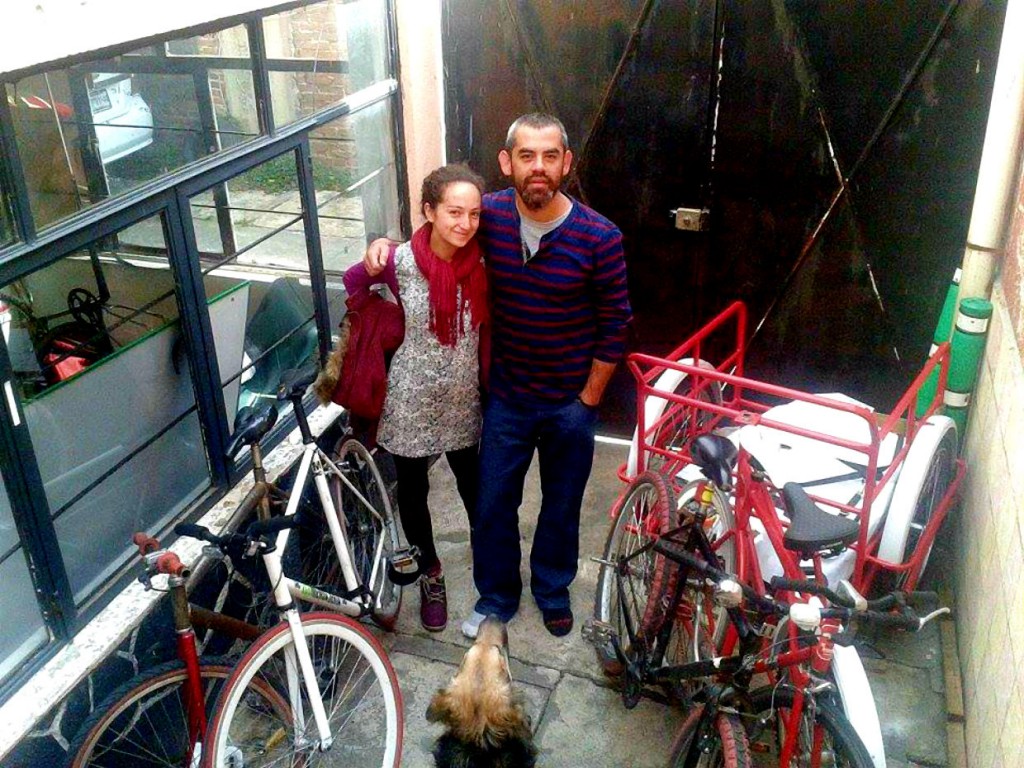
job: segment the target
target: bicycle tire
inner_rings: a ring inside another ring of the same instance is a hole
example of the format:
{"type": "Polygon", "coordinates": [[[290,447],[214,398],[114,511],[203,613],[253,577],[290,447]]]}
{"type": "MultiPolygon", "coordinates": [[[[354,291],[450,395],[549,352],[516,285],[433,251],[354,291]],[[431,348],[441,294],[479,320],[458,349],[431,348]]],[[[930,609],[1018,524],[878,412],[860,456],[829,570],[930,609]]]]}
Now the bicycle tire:
{"type": "MultiPolygon", "coordinates": [[[[657,602],[648,600],[655,573],[655,553],[651,550],[640,556],[632,556],[669,529],[673,504],[671,491],[664,477],[654,472],[643,472],[632,480],[618,500],[612,512],[613,520],[604,549],[603,560],[598,576],[594,610],[596,620],[612,625],[627,655],[634,650],[629,628],[637,635],[661,626],[664,614],[657,602]],[[618,572],[617,563],[624,557],[631,558],[628,572],[623,578],[618,572]],[[624,606],[620,597],[620,582],[624,580],[621,590],[630,601],[624,606]]],[[[616,676],[622,673],[622,666],[613,648],[597,646],[595,650],[599,663],[607,675],[616,676]]]]}
{"type": "MultiPolygon", "coordinates": [[[[809,712],[805,708],[798,748],[792,763],[793,767],[825,764],[839,768],[875,768],[871,757],[844,714],[823,699],[818,698],[813,701],[813,726],[822,728],[823,757],[829,760],[811,761],[810,747],[814,740],[808,716],[809,712]]],[[[776,759],[774,764],[778,764],[780,743],[784,737],[785,710],[792,707],[794,695],[793,689],[769,686],[755,690],[750,695],[750,717],[746,718],[748,739],[753,751],[772,754],[776,759]]]]}
{"type": "MultiPolygon", "coordinates": [[[[679,625],[679,633],[694,651],[681,661],[691,661],[710,656],[722,648],[730,624],[725,609],[713,607],[711,592],[703,586],[704,578],[694,579],[694,586],[684,589],[680,603],[675,609],[674,621],[679,625]]],[[[705,518],[705,533],[718,559],[717,567],[729,573],[736,573],[735,536],[726,536],[735,529],[734,517],[730,503],[721,491],[712,486],[712,513],[705,518]]],[[[655,569],[649,599],[658,605],[660,613],[652,613],[652,618],[663,621],[666,613],[671,609],[677,590],[680,566],[669,558],[657,554],[654,561],[655,569]]],[[[684,486],[678,494],[677,518],[670,524],[674,527],[682,523],[689,510],[697,504],[696,494],[702,481],[693,481],[684,486]]]]}
{"type": "MultiPolygon", "coordinates": [[[[159,665],[143,672],[127,681],[112,692],[81,725],[68,750],[68,768],[126,768],[157,766],[164,768],[181,768],[186,765],[189,734],[181,693],[187,676],[184,662],[177,660],[159,665]]],[[[218,659],[199,663],[199,671],[203,684],[208,718],[213,702],[232,672],[233,664],[230,660],[218,659]]],[[[287,703],[272,688],[256,687],[254,692],[265,700],[269,708],[278,710],[285,717],[289,711],[287,703]]]]}
{"type": "MultiPolygon", "coordinates": [[[[399,544],[398,531],[387,489],[369,450],[354,437],[342,437],[336,445],[331,459],[356,491],[333,472],[327,474],[328,487],[334,507],[345,529],[354,570],[359,581],[371,591],[373,604],[369,617],[385,630],[393,630],[397,621],[402,595],[401,587],[390,579],[388,565],[399,544]]],[[[325,507],[315,503],[313,522],[300,529],[303,557],[303,581],[338,594],[345,593],[346,587],[330,531],[323,517],[325,507]]]]}
{"type": "Polygon", "coordinates": [[[692,708],[677,734],[673,743],[667,768],[748,768],[752,766],[751,754],[746,732],[739,715],[719,711],[714,718],[713,743],[708,750],[692,743],[701,719],[703,706],[692,708]]]}
{"type": "Polygon", "coordinates": [[[204,748],[203,766],[221,768],[235,764],[227,761],[240,759],[247,768],[282,764],[303,766],[356,765],[368,767],[397,768],[402,754],[403,712],[401,694],[393,667],[379,642],[361,624],[339,614],[318,612],[302,614],[300,619],[332,729],[333,744],[327,751],[318,751],[318,736],[305,686],[289,686],[287,668],[294,647],[289,624],[285,621],[262,635],[239,661],[217,699],[204,748]],[[264,684],[281,693],[303,717],[280,718],[280,713],[249,707],[249,691],[264,684]]]}

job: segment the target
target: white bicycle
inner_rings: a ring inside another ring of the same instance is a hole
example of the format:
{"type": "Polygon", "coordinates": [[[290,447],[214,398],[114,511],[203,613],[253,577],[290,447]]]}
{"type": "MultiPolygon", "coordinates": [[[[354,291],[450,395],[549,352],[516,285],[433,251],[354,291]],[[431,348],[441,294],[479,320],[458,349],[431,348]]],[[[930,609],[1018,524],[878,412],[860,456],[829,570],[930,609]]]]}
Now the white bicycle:
{"type": "Polygon", "coordinates": [[[313,439],[300,401],[317,374],[315,366],[285,372],[278,398],[292,402],[305,448],[292,489],[287,494],[265,480],[259,442],[277,420],[274,406],[241,410],[228,454],[233,457],[247,444],[251,449],[256,484],[239,509],[239,519],[255,507],[259,518],[242,532],[218,536],[202,526],[181,523],[174,531],[208,542],[207,551],[228,556],[235,562],[260,557],[274,602],[283,620],[256,639],[227,679],[214,706],[203,748],[203,766],[226,768],[279,765],[322,765],[399,766],[402,750],[403,714],[400,689],[391,663],[379,641],[354,618],[368,617],[384,627],[393,627],[399,608],[402,583],[415,578],[414,553],[400,548],[387,490],[369,451],[355,439],[344,437],[331,457],[313,439]],[[270,688],[290,704],[286,710],[267,708],[254,693],[270,688]],[[319,503],[297,515],[309,476],[313,477],[319,503]],[[301,578],[288,577],[283,566],[297,552],[301,561],[301,578]],[[295,599],[333,611],[300,613],[295,599]],[[287,502],[282,516],[269,516],[271,500],[287,502]]]}

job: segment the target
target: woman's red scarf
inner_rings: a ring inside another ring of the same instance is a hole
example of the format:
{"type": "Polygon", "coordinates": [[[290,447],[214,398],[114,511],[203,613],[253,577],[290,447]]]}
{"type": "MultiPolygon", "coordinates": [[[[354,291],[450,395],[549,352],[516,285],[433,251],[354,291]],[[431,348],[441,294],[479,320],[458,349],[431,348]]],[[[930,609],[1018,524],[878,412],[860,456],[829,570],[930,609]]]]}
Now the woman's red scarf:
{"type": "Polygon", "coordinates": [[[475,238],[462,248],[457,250],[450,262],[446,262],[435,254],[430,247],[432,225],[428,221],[414,233],[411,244],[417,267],[429,283],[429,327],[442,345],[452,347],[465,332],[463,317],[466,304],[470,306],[472,327],[477,327],[488,320],[486,272],[481,260],[480,250],[475,238]],[[458,293],[457,286],[462,286],[461,299],[456,307],[458,293]]]}

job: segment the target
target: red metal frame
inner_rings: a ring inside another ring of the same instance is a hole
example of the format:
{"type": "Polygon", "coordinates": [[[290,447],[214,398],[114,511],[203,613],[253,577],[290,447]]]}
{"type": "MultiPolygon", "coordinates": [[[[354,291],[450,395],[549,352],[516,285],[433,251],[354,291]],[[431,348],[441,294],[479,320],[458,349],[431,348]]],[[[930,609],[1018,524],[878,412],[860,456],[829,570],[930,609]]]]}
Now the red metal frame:
{"type": "Polygon", "coordinates": [[[172,596],[172,605],[178,657],[184,663],[186,672],[183,699],[189,739],[185,765],[192,765],[195,747],[205,740],[208,725],[206,716],[205,699],[200,670],[200,665],[195,633],[191,624],[188,604],[184,592],[185,580],[190,572],[175,553],[160,549],[159,541],[141,532],[133,534],[133,541],[138,548],[140,556],[146,559],[148,569],[153,573],[166,575],[172,596]]]}
{"type": "MultiPolygon", "coordinates": [[[[663,427],[688,420],[689,438],[723,425],[757,424],[856,452],[865,456],[866,476],[862,501],[858,504],[845,504],[811,495],[815,500],[853,515],[860,523],[859,537],[852,547],[856,554],[852,583],[859,589],[867,590],[880,570],[907,574],[905,589],[915,588],[924,557],[956,497],[965,473],[964,461],[957,459],[955,476],[910,556],[903,564],[886,561],[876,555],[882,531],[869,536],[870,506],[897,472],[922,424],[940,409],[948,372],[950,350],[948,342],[939,346],[889,414],[878,414],[868,408],[744,377],[744,361],[746,350],[747,316],[745,305],[737,300],[665,357],[636,353],[629,356],[627,365],[637,382],[637,467],[646,466],[646,457],[656,455],[666,460],[662,470],[671,481],[681,467],[692,462],[686,449],[654,445],[653,440],[663,427]],[[855,416],[866,423],[868,442],[846,439],[779,422],[763,415],[771,406],[751,396],[782,401],[801,401],[855,416]],[[654,384],[667,369],[684,373],[691,384],[687,394],[656,390],[654,384]],[[877,477],[879,447],[889,434],[902,437],[902,444],[881,477],[877,477]],[[939,376],[935,394],[921,418],[914,411],[921,387],[937,368],[939,376]],[[664,413],[652,425],[645,424],[645,402],[652,396],[667,401],[664,413]],[[716,384],[723,391],[721,404],[699,396],[716,384]],[[720,361],[709,360],[704,350],[726,346],[731,349],[720,361]],[[704,368],[698,362],[710,363],[714,368],[704,368]]],[[[751,506],[766,528],[788,576],[800,577],[798,557],[780,545],[784,530],[769,496],[762,499],[752,487],[764,485],[751,480],[745,451],[741,450],[737,478],[736,528],[746,530],[751,506]]],[[[758,562],[752,542],[736,548],[743,579],[758,562]]],[[[618,470],[621,478],[627,481],[625,465],[618,470]]]]}

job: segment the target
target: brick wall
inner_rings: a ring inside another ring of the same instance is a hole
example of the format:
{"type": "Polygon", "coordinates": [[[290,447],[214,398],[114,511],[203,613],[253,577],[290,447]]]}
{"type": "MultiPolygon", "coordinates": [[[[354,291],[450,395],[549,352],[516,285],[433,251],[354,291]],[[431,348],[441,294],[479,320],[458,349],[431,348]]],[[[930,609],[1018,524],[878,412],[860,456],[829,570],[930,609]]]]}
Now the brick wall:
{"type": "Polygon", "coordinates": [[[1024,173],[1022,173],[1015,206],[1012,214],[1013,218],[1001,275],[1007,307],[1019,351],[1024,351],[1024,281],[1021,276],[1024,271],[1024,173]]]}
{"type": "Polygon", "coordinates": [[[1024,571],[1024,396],[1024,315],[1021,274],[1024,263],[1024,184],[1018,187],[1009,242],[992,297],[994,310],[969,422],[964,452],[969,466],[960,518],[957,572],[957,625],[966,718],[966,743],[969,768],[1009,768],[1024,765],[1024,598],[1020,586],[1024,571]]]}

